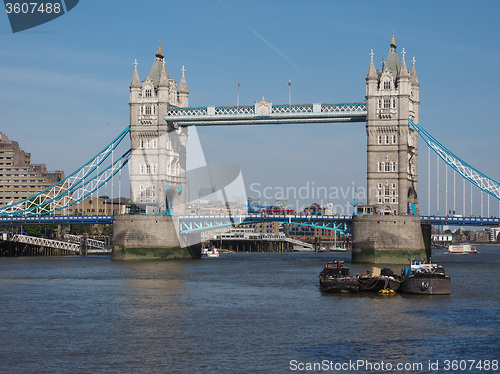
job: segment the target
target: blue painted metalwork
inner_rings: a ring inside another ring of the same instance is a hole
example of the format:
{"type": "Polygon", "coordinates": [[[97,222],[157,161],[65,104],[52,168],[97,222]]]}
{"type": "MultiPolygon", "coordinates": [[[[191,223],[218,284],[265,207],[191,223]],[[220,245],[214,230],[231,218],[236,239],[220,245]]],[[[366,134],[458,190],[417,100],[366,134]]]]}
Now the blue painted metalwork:
{"type": "Polygon", "coordinates": [[[185,216],[179,217],[179,221],[180,233],[188,233],[198,231],[209,230],[223,227],[241,225],[262,222],[279,222],[306,227],[343,232],[351,232],[351,228],[352,216],[335,216],[289,215],[275,215],[249,214],[251,215],[231,216],[185,216]]]}
{"type": "Polygon", "coordinates": [[[106,168],[99,172],[99,174],[94,174],[98,168],[113,152],[129,132],[130,127],[126,127],[113,141],[94,157],[77,170],[61,181],[39,193],[16,203],[9,205],[0,208],[0,216],[11,215],[34,216],[47,215],[75,204],[87,197],[112,178],[127,162],[130,156],[130,150],[126,152],[116,161],[106,168]]]}
{"type": "Polygon", "coordinates": [[[433,151],[448,165],[464,178],[481,190],[492,196],[498,200],[500,200],[500,182],[494,180],[470,165],[462,159],[457,156],[438,141],[420,125],[415,124],[411,119],[408,119],[410,125],[420,136],[433,151]]]}
{"type": "Polygon", "coordinates": [[[15,225],[38,224],[97,224],[95,223],[108,224],[113,223],[113,215],[103,215],[81,216],[53,216],[47,215],[45,216],[14,216],[0,217],[0,225],[15,225]]]}
{"type": "MultiPolygon", "coordinates": [[[[179,219],[180,234],[213,229],[269,221],[286,223],[297,226],[322,229],[350,233],[352,226],[352,216],[318,216],[286,215],[269,215],[251,214],[247,216],[181,216],[179,219]]],[[[462,217],[438,216],[422,216],[420,221],[424,224],[438,224],[457,225],[480,226],[500,226],[500,218],[462,217]]]]}

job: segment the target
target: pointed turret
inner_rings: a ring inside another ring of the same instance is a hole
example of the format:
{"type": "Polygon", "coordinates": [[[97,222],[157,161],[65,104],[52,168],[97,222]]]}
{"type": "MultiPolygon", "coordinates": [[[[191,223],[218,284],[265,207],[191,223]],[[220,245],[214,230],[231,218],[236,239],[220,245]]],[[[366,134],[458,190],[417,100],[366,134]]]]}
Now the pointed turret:
{"type": "Polygon", "coordinates": [[[399,70],[400,62],[399,64],[399,59],[397,54],[395,41],[394,34],[394,28],[393,30],[393,35],[391,40],[390,49],[388,56],[386,60],[385,67],[386,68],[392,73],[394,81],[395,80],[396,80],[399,70]]]}
{"type": "Polygon", "coordinates": [[[370,54],[371,58],[368,71],[366,78],[366,80],[376,80],[378,77],[377,71],[376,71],[373,59],[374,52],[373,54],[373,49],[372,49],[370,54]]]}
{"type": "Polygon", "coordinates": [[[164,59],[162,62],[162,66],[160,74],[159,83],[158,82],[159,87],[168,87],[168,81],[169,79],[165,64],[165,63],[164,59]]]}
{"type": "Polygon", "coordinates": [[[401,51],[402,57],[402,59],[400,67],[399,74],[398,78],[409,78],[410,76],[409,72],[406,65],[404,56],[406,53],[404,49],[404,47],[402,53],[401,51]]]}
{"type": "Polygon", "coordinates": [[[413,85],[418,87],[419,85],[418,79],[415,67],[415,61],[416,63],[415,57],[413,57],[412,62],[412,69],[410,75],[410,81],[412,84],[413,85]]]}
{"type": "Polygon", "coordinates": [[[130,88],[139,88],[141,87],[141,83],[139,77],[137,69],[137,64],[138,66],[137,60],[135,60],[134,65],[134,70],[133,77],[131,83],[130,88]]]}
{"type": "MultiPolygon", "coordinates": [[[[405,97],[410,94],[411,90],[410,83],[410,74],[407,68],[405,61],[405,51],[403,47],[402,55],[402,59],[400,67],[399,74],[397,78],[398,87],[399,89],[399,93],[405,97]]],[[[404,111],[406,110],[401,108],[406,108],[406,105],[400,105],[400,111],[404,111]]],[[[407,100],[406,98],[402,98],[399,100],[407,100]]]]}
{"type": "Polygon", "coordinates": [[[189,93],[187,86],[187,85],[185,77],[185,69],[183,65],[181,72],[182,70],[182,75],[181,80],[179,85],[179,89],[178,92],[181,93],[189,93]]]}
{"type": "Polygon", "coordinates": [[[181,80],[179,84],[178,95],[179,105],[183,107],[187,107],[188,105],[188,95],[189,93],[185,77],[185,69],[183,65],[182,70],[182,75],[181,80]]]}
{"type": "Polygon", "coordinates": [[[140,103],[139,105],[141,95],[142,87],[139,77],[137,69],[138,64],[136,59],[134,65],[134,71],[132,79],[130,86],[130,125],[134,125],[138,124],[138,119],[140,107],[140,103]]]}

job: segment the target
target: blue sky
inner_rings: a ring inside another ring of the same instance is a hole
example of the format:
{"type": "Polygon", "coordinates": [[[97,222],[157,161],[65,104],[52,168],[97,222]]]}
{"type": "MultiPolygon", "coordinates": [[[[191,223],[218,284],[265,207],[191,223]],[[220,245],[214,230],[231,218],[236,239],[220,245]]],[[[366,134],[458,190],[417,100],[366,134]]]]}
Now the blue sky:
{"type": "MultiPolygon", "coordinates": [[[[292,103],[324,103],[364,101],[365,80],[372,48],[377,69],[387,55],[393,27],[399,53],[405,47],[407,63],[415,56],[420,88],[420,123],[455,153],[496,180],[500,180],[498,161],[499,132],[497,110],[500,99],[500,44],[496,18],[500,12],[499,1],[466,1],[372,2],[261,0],[138,0],[116,1],[82,0],[71,12],[51,22],[13,35],[6,14],[0,17],[0,130],[32,154],[32,162],[46,163],[50,170],[63,170],[68,174],[78,168],[127,126],[129,118],[129,87],[136,58],[141,81],[149,73],[158,44],[161,39],[169,73],[179,82],[183,65],[186,69],[190,106],[235,105],[238,80],[240,84],[240,105],[251,104],[263,96],[275,104],[288,103],[288,80],[292,80],[292,103]]],[[[311,186],[344,189],[365,186],[366,140],[364,123],[335,125],[254,126],[230,128],[204,128],[198,130],[207,161],[228,162],[240,165],[249,195],[268,187],[272,195],[287,187],[308,188],[310,192],[304,202],[321,201],[312,196],[311,186]]],[[[419,188],[421,209],[427,210],[427,152],[422,141],[420,145],[419,188]]],[[[335,204],[345,205],[348,199],[336,199],[335,204]]],[[[498,206],[495,202],[491,214],[498,215],[498,206]]],[[[431,192],[434,207],[437,192],[431,192]]],[[[444,213],[444,196],[440,206],[444,213]]]]}

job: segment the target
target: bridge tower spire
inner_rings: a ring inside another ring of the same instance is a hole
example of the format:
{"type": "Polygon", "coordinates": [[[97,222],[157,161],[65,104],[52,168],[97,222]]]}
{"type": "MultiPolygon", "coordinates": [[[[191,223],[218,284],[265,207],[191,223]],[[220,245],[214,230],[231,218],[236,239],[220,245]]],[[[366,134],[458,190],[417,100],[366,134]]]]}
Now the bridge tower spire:
{"type": "Polygon", "coordinates": [[[374,207],[378,213],[397,215],[418,214],[417,179],[417,133],[408,125],[408,117],[418,124],[419,88],[414,65],[411,74],[406,65],[404,48],[402,52],[402,59],[400,64],[396,49],[395,39],[393,34],[388,55],[382,71],[376,70],[373,61],[373,51],[366,80],[367,119],[366,123],[367,139],[367,172],[368,204],[374,207]]]}

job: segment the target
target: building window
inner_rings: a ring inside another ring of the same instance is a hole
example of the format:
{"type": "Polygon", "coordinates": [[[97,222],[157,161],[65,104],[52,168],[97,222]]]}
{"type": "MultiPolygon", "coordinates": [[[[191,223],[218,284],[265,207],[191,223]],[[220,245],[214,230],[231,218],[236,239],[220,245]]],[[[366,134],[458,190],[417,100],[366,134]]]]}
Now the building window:
{"type": "Polygon", "coordinates": [[[152,90],[150,89],[146,89],[145,92],[145,97],[151,97],[152,95],[152,90]]]}
{"type": "Polygon", "coordinates": [[[384,89],[388,89],[392,88],[390,86],[390,81],[385,81],[384,84],[384,89]]]}
{"type": "Polygon", "coordinates": [[[383,136],[381,135],[379,135],[378,138],[378,144],[382,144],[383,143],[382,138],[383,140],[383,136]]]}
{"type": "Polygon", "coordinates": [[[393,100],[393,108],[396,108],[396,101],[394,97],[393,100]]]}
{"type": "Polygon", "coordinates": [[[384,108],[386,109],[390,109],[390,99],[384,99],[384,108]]]}
{"type": "Polygon", "coordinates": [[[385,172],[389,172],[391,171],[390,167],[390,163],[388,162],[386,162],[385,165],[385,172]]]}
{"type": "Polygon", "coordinates": [[[392,143],[395,144],[397,144],[397,135],[393,135],[392,139],[392,143]]]}
{"type": "Polygon", "coordinates": [[[145,113],[146,115],[150,115],[151,113],[151,106],[146,106],[145,109],[145,113]]]}
{"type": "Polygon", "coordinates": [[[390,139],[389,135],[386,135],[385,138],[385,144],[390,144],[390,139]]]}

